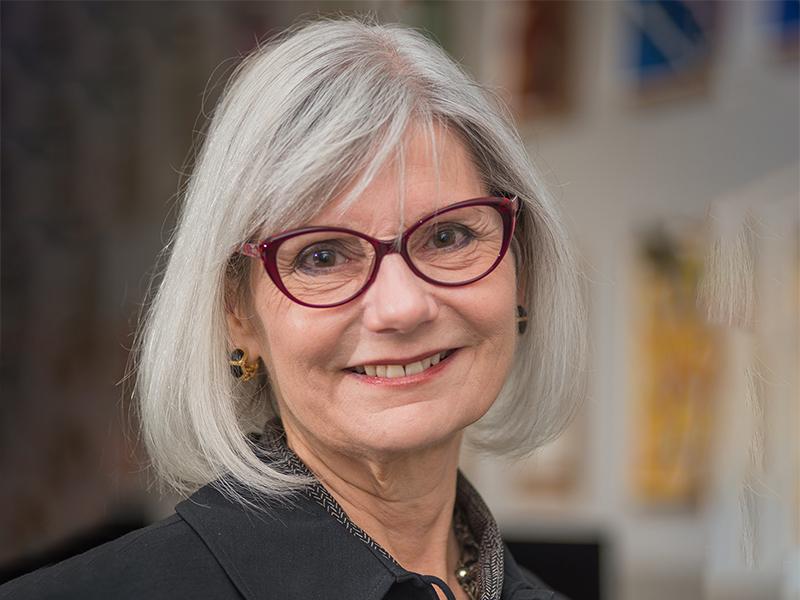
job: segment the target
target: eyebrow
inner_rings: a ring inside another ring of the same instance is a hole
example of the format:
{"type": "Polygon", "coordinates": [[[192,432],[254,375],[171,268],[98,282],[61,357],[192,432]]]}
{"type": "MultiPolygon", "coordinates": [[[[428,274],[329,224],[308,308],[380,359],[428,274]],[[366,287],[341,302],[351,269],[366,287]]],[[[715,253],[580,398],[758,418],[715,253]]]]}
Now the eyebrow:
{"type": "MultiPolygon", "coordinates": [[[[446,203],[439,203],[434,209],[419,213],[413,217],[398,224],[399,229],[397,233],[394,237],[399,237],[405,229],[417,223],[417,222],[453,205],[464,201],[486,197],[490,197],[487,195],[479,195],[451,201],[446,203]]],[[[342,223],[316,222],[318,218],[314,217],[310,222],[285,230],[285,231],[292,231],[306,227],[324,227],[343,228],[358,231],[362,229],[350,223],[342,223]]],[[[377,203],[373,208],[373,214],[378,210],[377,203]]]]}

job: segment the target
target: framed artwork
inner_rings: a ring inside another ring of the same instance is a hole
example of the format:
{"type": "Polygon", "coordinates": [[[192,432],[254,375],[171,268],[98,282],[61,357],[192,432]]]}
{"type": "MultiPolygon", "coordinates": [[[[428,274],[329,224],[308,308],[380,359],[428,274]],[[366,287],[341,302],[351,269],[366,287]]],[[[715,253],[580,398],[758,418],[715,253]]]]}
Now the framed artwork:
{"type": "Polygon", "coordinates": [[[766,13],[767,27],[771,44],[777,57],[781,60],[796,62],[800,56],[800,0],[772,0],[765,2],[763,8],[766,13]]]}
{"type": "Polygon", "coordinates": [[[641,236],[636,262],[631,370],[633,374],[631,480],[635,500],[646,507],[692,508],[704,494],[714,422],[714,400],[720,372],[718,332],[707,321],[696,301],[703,260],[700,240],[692,230],[673,230],[659,226],[641,236]]]}
{"type": "Polygon", "coordinates": [[[574,19],[578,3],[567,0],[558,2],[542,0],[529,0],[520,8],[520,22],[519,55],[515,65],[516,73],[510,74],[516,78],[512,86],[514,94],[513,104],[520,118],[524,120],[565,116],[574,108],[575,101],[574,82],[575,44],[574,19]]]}
{"type": "Polygon", "coordinates": [[[644,105],[673,98],[705,92],[709,85],[723,4],[710,0],[633,0],[624,4],[625,26],[627,30],[625,50],[625,65],[636,102],[644,105]]]}

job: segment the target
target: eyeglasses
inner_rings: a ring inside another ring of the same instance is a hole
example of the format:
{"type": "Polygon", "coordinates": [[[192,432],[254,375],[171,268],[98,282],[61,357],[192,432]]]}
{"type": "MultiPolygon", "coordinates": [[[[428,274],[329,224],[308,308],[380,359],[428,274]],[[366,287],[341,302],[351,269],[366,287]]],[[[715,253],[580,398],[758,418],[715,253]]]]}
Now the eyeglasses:
{"type": "Polygon", "coordinates": [[[360,232],[338,227],[313,226],[289,231],[272,236],[259,243],[245,242],[238,251],[242,254],[260,259],[271,280],[288,298],[304,306],[318,308],[335,307],[353,300],[365,291],[375,280],[382,260],[388,254],[399,253],[413,273],[426,282],[441,286],[463,286],[482,279],[494,270],[506,254],[515,228],[518,198],[487,197],[462,201],[442,208],[419,220],[394,240],[379,240],[360,232]]]}

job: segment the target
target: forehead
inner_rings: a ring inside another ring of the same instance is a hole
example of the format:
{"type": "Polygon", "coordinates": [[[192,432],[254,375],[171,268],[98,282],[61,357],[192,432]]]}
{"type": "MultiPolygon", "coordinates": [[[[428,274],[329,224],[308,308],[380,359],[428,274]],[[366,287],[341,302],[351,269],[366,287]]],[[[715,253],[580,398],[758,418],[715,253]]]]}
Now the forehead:
{"type": "Polygon", "coordinates": [[[393,235],[403,228],[441,207],[463,200],[485,195],[484,185],[467,148],[455,134],[447,132],[435,125],[433,137],[420,130],[412,131],[390,161],[379,170],[364,191],[352,200],[348,189],[332,200],[308,225],[337,225],[359,230],[376,235],[393,235]]]}

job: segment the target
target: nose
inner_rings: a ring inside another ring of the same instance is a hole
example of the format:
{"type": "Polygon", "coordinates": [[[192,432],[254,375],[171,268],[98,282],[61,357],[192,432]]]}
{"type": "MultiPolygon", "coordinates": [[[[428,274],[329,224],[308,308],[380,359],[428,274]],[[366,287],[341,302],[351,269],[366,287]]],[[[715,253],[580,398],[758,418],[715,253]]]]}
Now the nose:
{"type": "Polygon", "coordinates": [[[435,319],[438,314],[439,306],[435,299],[430,293],[429,284],[417,277],[410,269],[400,254],[395,253],[384,256],[374,281],[364,295],[364,325],[373,332],[390,332],[409,333],[421,324],[435,319]]]}

